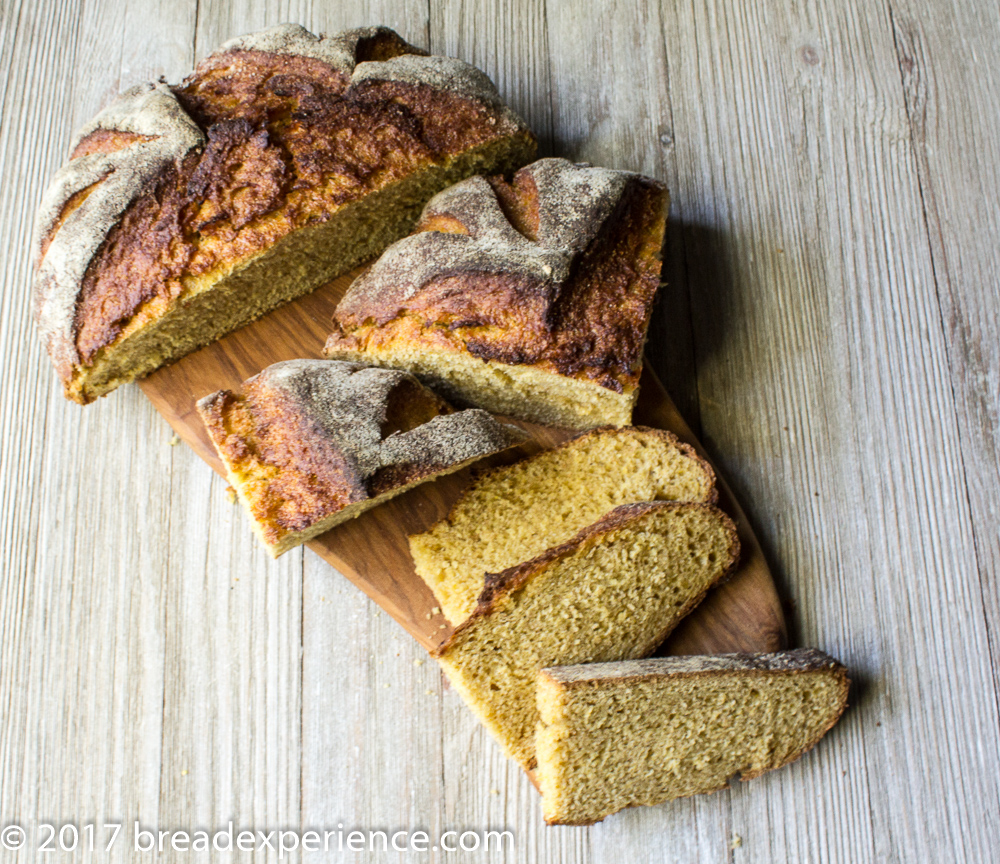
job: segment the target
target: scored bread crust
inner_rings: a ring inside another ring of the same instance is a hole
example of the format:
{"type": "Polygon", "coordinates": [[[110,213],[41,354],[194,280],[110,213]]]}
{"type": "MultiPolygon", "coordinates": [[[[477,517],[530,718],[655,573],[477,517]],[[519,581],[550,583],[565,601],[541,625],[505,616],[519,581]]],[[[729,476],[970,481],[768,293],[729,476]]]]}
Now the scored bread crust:
{"type": "Polygon", "coordinates": [[[407,373],[326,360],[297,360],[274,364],[244,383],[242,396],[222,390],[200,399],[196,407],[227,470],[227,477],[253,518],[256,532],[274,556],[418,483],[458,469],[475,460],[519,444],[527,437],[520,429],[502,424],[480,409],[457,411],[407,373]]]}
{"type": "Polygon", "coordinates": [[[510,170],[532,158],[535,140],[523,122],[505,106],[488,78],[473,67],[452,58],[428,56],[385,27],[362,28],[323,38],[297,25],[282,25],[229,42],[204,60],[182,85],[142,84],[127,91],[75,135],[69,160],[56,174],[44,196],[36,219],[33,306],[41,336],[70,398],[84,403],[199,346],[181,344],[173,331],[158,337],[153,327],[195,299],[203,301],[196,311],[213,314],[205,292],[221,287],[239,294],[270,276],[289,283],[284,291],[235,311],[214,330],[202,319],[206,332],[195,340],[203,344],[371,257],[410,228],[423,202],[437,190],[478,170],[510,170]],[[377,227],[335,261],[325,261],[317,244],[323,225],[369,200],[356,217],[377,227]],[[403,189],[401,181],[420,176],[423,186],[403,189]]]}
{"type": "Polygon", "coordinates": [[[75,341],[77,308],[82,282],[109,233],[136,199],[152,192],[158,179],[170,166],[179,167],[185,157],[205,144],[205,133],[183,109],[166,84],[141,84],[127,90],[79,131],[70,147],[71,157],[56,173],[45,192],[36,217],[34,236],[37,267],[33,283],[33,311],[40,335],[60,376],[66,381],[81,355],[75,341]]]}
{"type": "Polygon", "coordinates": [[[498,412],[551,423],[552,418],[525,404],[518,410],[472,390],[458,375],[486,376],[504,367],[519,374],[532,370],[595,389],[607,404],[572,424],[572,407],[566,408],[562,424],[583,428],[609,423],[623,425],[629,423],[642,365],[642,351],[660,272],[660,255],[669,197],[661,183],[638,174],[570,163],[566,159],[546,158],[517,171],[509,183],[501,177],[473,177],[446,190],[427,203],[415,233],[390,247],[368,272],[357,279],[338,306],[326,355],[412,369],[452,395],[498,412]],[[491,367],[460,373],[448,370],[446,354],[491,367]],[[405,353],[417,355],[408,364],[405,353]]]}
{"type": "MultiPolygon", "coordinates": [[[[700,604],[710,589],[726,581],[737,568],[740,554],[740,544],[736,527],[728,515],[714,505],[696,502],[643,502],[616,507],[566,542],[548,550],[531,560],[507,569],[498,574],[486,574],[484,588],[473,611],[432,654],[435,658],[443,657],[468,629],[475,627],[478,619],[488,616],[498,609],[502,600],[522,587],[530,580],[565,557],[595,545],[618,529],[627,527],[648,514],[676,509],[702,509],[716,512],[722,517],[724,528],[730,540],[728,550],[730,564],[723,570],[715,581],[696,597],[692,597],[677,615],[676,620],[681,620],[700,604]]],[[[670,634],[668,630],[652,639],[647,653],[653,651],[670,634]]]]}
{"type": "MultiPolygon", "coordinates": [[[[814,648],[803,648],[771,653],[744,653],[651,658],[546,668],[539,670],[539,688],[547,687],[565,691],[574,689],[599,688],[604,684],[639,683],[660,678],[705,678],[737,672],[748,677],[828,672],[838,680],[837,707],[814,737],[792,753],[778,765],[739,773],[741,781],[751,780],[796,761],[815,746],[839,720],[848,706],[848,695],[851,682],[845,666],[826,653],[814,648]]],[[[546,824],[575,825],[590,825],[602,821],[605,816],[581,820],[554,819],[546,816],[546,824]]]]}

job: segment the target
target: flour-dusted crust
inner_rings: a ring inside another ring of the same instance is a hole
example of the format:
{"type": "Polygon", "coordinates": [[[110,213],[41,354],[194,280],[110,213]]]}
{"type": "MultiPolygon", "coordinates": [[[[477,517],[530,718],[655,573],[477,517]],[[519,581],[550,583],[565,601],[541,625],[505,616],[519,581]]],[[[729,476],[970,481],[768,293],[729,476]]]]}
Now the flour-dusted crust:
{"type": "Polygon", "coordinates": [[[301,359],[276,363],[244,383],[244,394],[263,408],[269,402],[282,410],[266,417],[265,423],[286,427],[290,435],[312,433],[321,435],[341,451],[359,485],[371,480],[380,470],[405,464],[420,470],[451,465],[506,448],[525,439],[519,429],[495,421],[488,413],[477,409],[453,412],[447,404],[407,373],[335,361],[301,359]],[[404,383],[412,385],[414,397],[423,399],[436,407],[438,415],[408,431],[384,435],[391,394],[404,383]]]}
{"type": "Polygon", "coordinates": [[[393,31],[387,27],[375,26],[352,29],[328,36],[314,34],[300,25],[293,23],[283,23],[273,27],[232,39],[226,42],[204,60],[201,65],[212,65],[225,55],[247,51],[303,57],[318,60],[339,71],[350,74],[358,63],[359,45],[381,39],[394,42],[415,54],[424,54],[422,50],[405,42],[393,31]]]}
{"type": "Polygon", "coordinates": [[[127,90],[76,134],[71,151],[75,155],[57,172],[43,196],[36,219],[34,238],[37,269],[34,281],[34,312],[40,335],[62,377],[81,359],[75,341],[75,319],[78,294],[83,277],[106,237],[135,199],[151,190],[166,166],[179,165],[186,155],[204,145],[205,134],[179,104],[171,89],[163,84],[141,84],[127,90]],[[108,152],[87,152],[80,145],[97,133],[118,133],[125,146],[108,152]],[[71,198],[94,186],[88,197],[59,224],[60,218],[71,198]]]}
{"type": "Polygon", "coordinates": [[[476,68],[458,59],[439,55],[429,55],[423,50],[410,44],[389,28],[382,26],[357,28],[329,36],[317,35],[296,24],[287,23],[230,40],[199,64],[199,70],[228,62],[231,56],[247,52],[257,52],[318,60],[350,78],[350,85],[361,85],[368,82],[397,82],[447,91],[491,105],[499,110],[502,121],[518,128],[524,124],[506,106],[489,77],[476,68]],[[367,58],[368,52],[378,55],[385,53],[386,47],[396,55],[383,59],[367,58]]]}
{"type": "Polygon", "coordinates": [[[542,304],[549,305],[554,298],[556,287],[568,279],[572,255],[571,250],[533,242],[513,227],[502,210],[490,184],[484,177],[473,177],[441,193],[425,207],[424,220],[431,216],[447,216],[458,221],[468,233],[445,233],[421,231],[391,246],[369,270],[353,284],[339,305],[336,314],[338,322],[360,323],[370,319],[381,325],[398,316],[417,293],[441,277],[499,275],[510,276],[516,287],[529,282],[534,290],[523,289],[524,300],[539,304],[538,314],[546,314],[542,304]]]}
{"type": "Polygon", "coordinates": [[[838,674],[846,674],[846,669],[836,660],[818,649],[801,648],[772,653],[745,653],[667,657],[588,664],[542,669],[539,674],[555,684],[567,687],[582,686],[597,686],[625,681],[737,673],[755,674],[760,673],[797,673],[830,670],[838,674]]]}
{"type": "MultiPolygon", "coordinates": [[[[124,93],[75,135],[69,161],[55,175],[41,202],[36,223],[33,304],[40,333],[71,398],[86,402],[95,396],[73,381],[132,333],[175,308],[186,295],[221,281],[301,228],[322,224],[342,207],[426,168],[450,166],[457,156],[509,139],[493,159],[505,166],[533,148],[533,138],[522,121],[506,107],[486,75],[457,59],[427,56],[386,27],[369,27],[321,37],[291,23],[232,40],[204,59],[182,85],[142,84],[124,93]],[[365,144],[370,129],[380,129],[381,143],[365,144]],[[345,144],[336,137],[345,129],[355,137],[345,144]],[[274,125],[273,117],[287,115],[290,123],[274,125]]],[[[128,370],[97,386],[96,396],[128,377],[128,370]]]]}
{"type": "Polygon", "coordinates": [[[358,64],[351,76],[352,84],[356,86],[365,82],[392,81],[429,86],[439,90],[453,92],[492,105],[501,111],[505,121],[509,121],[516,116],[504,104],[497,90],[487,75],[476,68],[457,59],[439,55],[426,56],[414,53],[401,55],[382,62],[369,62],[358,64]]]}
{"type": "Polygon", "coordinates": [[[519,170],[510,184],[499,178],[472,177],[436,195],[426,206],[416,233],[392,245],[368,272],[357,280],[337,308],[334,331],[327,344],[328,356],[365,349],[366,341],[379,339],[405,315],[418,318],[425,332],[420,336],[435,344],[446,338],[478,358],[517,365],[539,364],[568,376],[582,376],[619,393],[637,386],[646,329],[659,277],[659,253],[667,196],[660,183],[634,173],[571,163],[564,159],[547,158],[519,170]],[[655,234],[655,249],[642,255],[630,246],[626,266],[607,266],[600,253],[623,241],[655,234]],[[603,265],[599,286],[587,279],[603,265]]]}
{"type": "Polygon", "coordinates": [[[470,462],[521,443],[527,437],[520,429],[502,424],[486,412],[476,409],[454,412],[447,403],[406,373],[336,361],[296,360],[276,363],[244,383],[242,395],[222,390],[200,399],[196,405],[234,486],[253,515],[263,539],[271,547],[279,546],[287,535],[304,531],[354,505],[372,503],[415,483],[454,470],[470,462]]]}
{"type": "Polygon", "coordinates": [[[532,282],[530,298],[544,304],[543,315],[558,298],[559,288],[568,280],[575,257],[592,241],[623,194],[627,178],[639,176],[601,168],[571,165],[566,159],[542,159],[518,172],[521,177],[532,180],[538,196],[538,233],[535,239],[526,236],[513,225],[487,178],[472,177],[436,195],[425,207],[422,224],[443,216],[458,221],[465,231],[453,233],[421,231],[391,246],[367,273],[357,280],[337,308],[337,320],[358,322],[370,317],[380,323],[393,319],[416,293],[441,276],[496,274],[512,275],[519,282],[532,282]]]}

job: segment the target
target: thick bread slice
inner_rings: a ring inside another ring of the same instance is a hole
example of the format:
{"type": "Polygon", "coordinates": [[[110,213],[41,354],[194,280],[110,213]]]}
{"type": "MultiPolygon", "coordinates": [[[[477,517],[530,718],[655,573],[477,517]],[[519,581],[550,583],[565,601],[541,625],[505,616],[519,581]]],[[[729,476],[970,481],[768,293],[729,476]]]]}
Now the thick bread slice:
{"type": "Polygon", "coordinates": [[[390,247],[373,267],[356,281],[337,308],[326,356],[409,370],[447,396],[498,413],[546,424],[581,429],[630,423],[638,391],[643,346],[660,272],[660,257],[669,200],[665,187],[642,175],[547,158],[519,170],[510,182],[501,177],[473,177],[444,191],[427,203],[415,233],[390,247]]]}
{"type": "Polygon", "coordinates": [[[680,797],[717,791],[738,773],[744,781],[792,762],[816,744],[836,722],[846,707],[849,683],[845,668],[826,654],[811,648],[771,654],[740,654],[698,657],[676,657],[543,669],[538,677],[537,775],[546,821],[552,824],[590,824],[629,806],[657,804],[680,797]]]}
{"type": "Polygon", "coordinates": [[[490,575],[476,610],[435,653],[452,684],[509,754],[528,769],[534,764],[534,734],[538,718],[535,692],[538,669],[550,666],[647,656],[702,599],[709,588],[730,572],[738,560],[739,545],[732,520],[711,504],[655,502],[620,506],[568,542],[498,576],[490,575]]]}
{"type": "Polygon", "coordinates": [[[527,437],[520,429],[502,424],[478,408],[455,412],[447,403],[408,374],[335,361],[299,360],[274,364],[244,383],[242,396],[221,390],[200,400],[196,405],[227,471],[227,478],[252,516],[255,532],[274,557],[418,484],[455,471],[476,460],[520,443],[527,437]]]}
{"type": "Polygon", "coordinates": [[[659,500],[715,502],[714,472],[703,459],[669,432],[641,427],[603,428],[583,434],[557,447],[483,474],[464,494],[446,518],[425,532],[408,538],[416,571],[431,589],[449,622],[456,625],[470,615],[484,586],[486,573],[499,573],[567,541],[615,507],[623,504],[659,500]]]}
{"type": "Polygon", "coordinates": [[[472,174],[512,170],[533,158],[536,142],[524,123],[506,107],[486,75],[457,59],[427,55],[384,27],[367,27],[321,38],[292,23],[230,41],[200,62],[191,76],[179,85],[143,84],[129,89],[78,132],[65,165],[53,176],[36,219],[33,300],[36,322],[68,397],[84,404],[193,350],[360,264],[409,231],[427,200],[440,190],[472,174]]]}

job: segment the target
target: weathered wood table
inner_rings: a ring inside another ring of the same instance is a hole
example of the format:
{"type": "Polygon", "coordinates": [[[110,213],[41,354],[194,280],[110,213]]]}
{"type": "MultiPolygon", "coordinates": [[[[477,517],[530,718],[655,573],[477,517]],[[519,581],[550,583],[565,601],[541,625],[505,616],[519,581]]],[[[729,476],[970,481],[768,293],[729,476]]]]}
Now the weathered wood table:
{"type": "MultiPolygon", "coordinates": [[[[42,822],[81,831],[79,851],[47,860],[89,860],[86,825],[124,823],[111,860],[152,860],[134,852],[134,829],[305,828],[425,832],[510,830],[515,843],[468,860],[634,862],[988,861],[1000,846],[1000,591],[1000,231],[1000,13],[996,4],[930,0],[577,4],[545,0],[510,3],[266,2],[207,0],[4,0],[0,5],[0,205],[2,405],[0,536],[0,828],[24,826],[31,849],[0,860],[34,861],[42,822]],[[649,173],[667,182],[673,195],[665,290],[649,346],[655,367],[749,512],[786,600],[792,644],[821,646],[847,663],[856,682],[848,715],[818,748],[792,767],[713,796],[628,812],[589,829],[544,827],[534,788],[492,742],[401,628],[315,555],[299,550],[271,562],[220,481],[172,432],[135,385],[85,409],[65,402],[29,319],[29,245],[33,213],[44,184],[65,155],[71,132],[123,87],[162,75],[174,82],[226,38],[287,19],[326,32],[384,22],[415,43],[479,64],[538,132],[544,153],[649,173]]],[[[439,850],[409,857],[432,861],[455,859],[439,850]]]]}

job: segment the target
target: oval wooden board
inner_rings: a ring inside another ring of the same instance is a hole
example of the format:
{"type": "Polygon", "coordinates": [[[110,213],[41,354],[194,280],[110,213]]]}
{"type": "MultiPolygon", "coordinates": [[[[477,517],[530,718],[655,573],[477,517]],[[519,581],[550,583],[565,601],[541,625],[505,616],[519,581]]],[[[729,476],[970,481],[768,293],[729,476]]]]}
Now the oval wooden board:
{"type": "MultiPolygon", "coordinates": [[[[225,472],[194,408],[196,400],[219,389],[240,390],[240,383],[275,361],[320,357],[336,304],[356,275],[358,270],[280,308],[227,337],[145,378],[139,386],[187,445],[223,477],[225,472]]],[[[308,546],[352,581],[398,622],[427,650],[434,649],[452,630],[441,615],[432,613],[436,606],[431,592],[415,573],[406,538],[444,517],[481,464],[420,486],[311,541],[308,546]]],[[[785,625],[781,605],[763,554],[742,511],[720,477],[720,504],[736,521],[743,549],[740,567],[732,578],[712,593],[663,646],[660,653],[684,654],[779,650],[785,643],[785,625]]],[[[643,375],[635,423],[670,430],[705,454],[653,373],[647,368],[643,375]]],[[[567,431],[518,422],[533,436],[524,446],[487,462],[513,461],[517,456],[556,444],[574,434],[567,431]]]]}

